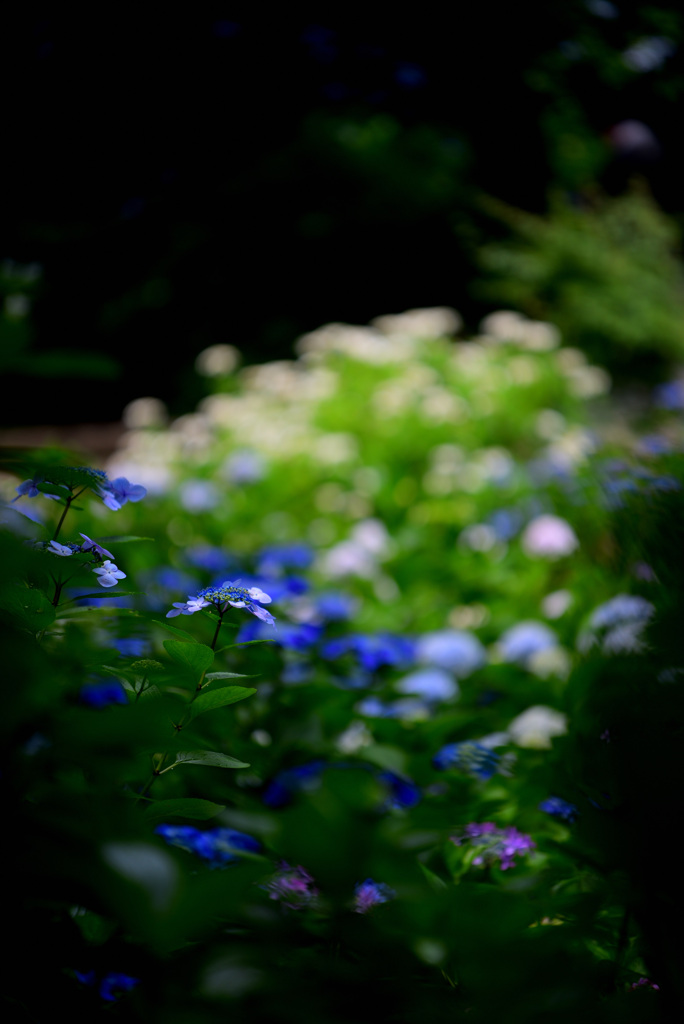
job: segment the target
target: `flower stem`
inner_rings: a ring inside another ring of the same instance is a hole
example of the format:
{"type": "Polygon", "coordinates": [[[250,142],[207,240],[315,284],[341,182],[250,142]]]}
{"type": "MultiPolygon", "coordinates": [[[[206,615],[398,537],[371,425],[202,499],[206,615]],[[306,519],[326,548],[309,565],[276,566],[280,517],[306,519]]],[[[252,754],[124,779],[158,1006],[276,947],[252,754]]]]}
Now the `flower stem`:
{"type": "Polygon", "coordinates": [[[71,495],[66,498],[65,505],[63,512],[58,523],[54,534],[52,539],[56,540],[59,534],[64,521],[73,500],[75,496],[71,495]]]}
{"type": "Polygon", "coordinates": [[[218,638],[219,632],[222,624],[223,612],[219,611],[219,617],[215,632],[210,646],[212,650],[215,650],[216,645],[218,638]]]}

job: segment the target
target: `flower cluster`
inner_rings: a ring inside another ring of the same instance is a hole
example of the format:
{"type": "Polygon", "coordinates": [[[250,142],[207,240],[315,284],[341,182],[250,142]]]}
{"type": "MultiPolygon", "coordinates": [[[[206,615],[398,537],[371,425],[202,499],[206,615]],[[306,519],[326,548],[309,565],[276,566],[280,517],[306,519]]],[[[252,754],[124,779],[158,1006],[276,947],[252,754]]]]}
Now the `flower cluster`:
{"type": "Polygon", "coordinates": [[[283,902],[285,906],[291,909],[298,910],[315,905],[320,892],[313,885],[314,879],[302,866],[292,867],[286,862],[282,861],[277,872],[264,887],[269,893],[269,898],[283,902]]]}
{"type": "Polygon", "coordinates": [[[166,842],[199,856],[213,868],[223,867],[238,860],[241,852],[258,853],[262,850],[260,842],[251,836],[228,828],[218,827],[210,830],[202,831],[192,826],[160,824],[155,830],[166,842]]]}
{"type": "Polygon", "coordinates": [[[167,618],[181,615],[191,615],[205,608],[212,606],[222,615],[226,611],[228,606],[243,608],[263,621],[273,625],[276,619],[261,605],[270,603],[272,598],[257,587],[245,588],[238,586],[241,580],[232,581],[226,581],[217,586],[211,586],[200,590],[195,597],[189,597],[186,603],[174,602],[173,607],[166,615],[167,618]]]}
{"type": "Polygon", "coordinates": [[[92,970],[87,972],[74,971],[77,980],[88,987],[97,987],[101,998],[107,1002],[115,1002],[121,995],[130,991],[139,984],[139,979],[119,972],[111,972],[102,977],[98,985],[96,972],[92,970]]]}
{"type": "Polygon", "coordinates": [[[92,555],[92,562],[99,563],[92,570],[98,578],[97,582],[103,587],[108,588],[115,586],[121,578],[125,580],[126,576],[112,560],[113,556],[109,551],[83,533],[79,534],[85,539],[82,544],[71,543],[63,544],[55,540],[51,540],[44,547],[47,552],[61,557],[69,557],[75,554],[88,553],[92,555]]]}
{"type": "Polygon", "coordinates": [[[481,847],[481,850],[471,863],[477,866],[486,866],[498,862],[502,871],[515,866],[515,856],[527,853],[537,846],[531,837],[520,832],[512,826],[501,829],[491,822],[471,823],[465,826],[460,835],[450,837],[451,842],[458,846],[469,840],[471,846],[481,847]]]}
{"type": "Polygon", "coordinates": [[[128,501],[137,502],[143,499],[147,492],[144,486],[131,484],[124,476],[110,481],[104,471],[87,467],[74,467],[64,470],[56,467],[45,475],[39,474],[17,486],[17,497],[15,501],[24,496],[35,497],[42,493],[47,498],[60,501],[64,498],[73,496],[74,488],[80,488],[79,493],[86,489],[90,489],[101,498],[103,502],[110,510],[119,511],[128,501]],[[63,493],[50,493],[41,489],[41,485],[53,486],[63,493]]]}
{"type": "Polygon", "coordinates": [[[495,774],[507,774],[511,757],[498,754],[493,750],[475,741],[462,741],[444,746],[432,759],[433,766],[439,770],[456,769],[474,778],[488,780],[495,774]]]}
{"type": "Polygon", "coordinates": [[[396,891],[384,883],[376,883],[371,877],[362,882],[357,884],[354,891],[354,908],[355,912],[363,914],[380,904],[385,903],[396,897],[396,891]]]}
{"type": "Polygon", "coordinates": [[[539,803],[538,809],[552,816],[569,823],[573,823],[579,815],[578,809],[575,805],[555,796],[550,796],[539,803]]]}

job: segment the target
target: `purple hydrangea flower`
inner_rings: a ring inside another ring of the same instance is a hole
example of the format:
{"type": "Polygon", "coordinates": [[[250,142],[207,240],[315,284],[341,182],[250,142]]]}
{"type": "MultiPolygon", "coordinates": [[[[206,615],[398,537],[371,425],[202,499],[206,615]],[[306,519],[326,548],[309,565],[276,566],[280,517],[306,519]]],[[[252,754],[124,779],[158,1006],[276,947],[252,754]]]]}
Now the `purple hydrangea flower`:
{"type": "Polygon", "coordinates": [[[500,870],[506,870],[516,865],[515,857],[527,853],[536,847],[536,843],[527,835],[520,832],[514,827],[498,828],[492,821],[482,823],[471,823],[465,826],[460,835],[450,837],[452,842],[459,846],[468,841],[470,845],[482,848],[472,863],[477,866],[485,866],[499,862],[500,870]]]}
{"type": "Polygon", "coordinates": [[[17,497],[13,499],[12,503],[17,502],[22,496],[33,497],[39,496],[42,493],[44,497],[53,500],[61,500],[60,496],[56,494],[49,494],[40,491],[37,485],[46,481],[41,477],[37,476],[29,480],[23,482],[16,487],[17,497]]]}
{"type": "Polygon", "coordinates": [[[555,796],[551,796],[539,803],[538,809],[552,816],[571,823],[575,821],[579,813],[578,809],[575,805],[555,796]]]}
{"type": "Polygon", "coordinates": [[[292,867],[284,861],[279,864],[279,870],[264,887],[269,893],[269,898],[283,902],[286,907],[294,910],[298,910],[315,905],[319,892],[313,885],[314,879],[302,866],[292,867]]]}
{"type": "Polygon", "coordinates": [[[120,510],[128,501],[137,502],[143,499],[147,493],[146,488],[141,485],[132,485],[125,477],[119,477],[114,480],[101,482],[97,489],[100,496],[107,507],[114,511],[120,510]]]}
{"type": "Polygon", "coordinates": [[[368,878],[356,885],[354,891],[354,908],[355,912],[363,914],[380,904],[385,903],[396,897],[396,891],[384,883],[377,883],[372,878],[368,878]]]}
{"type": "Polygon", "coordinates": [[[168,611],[166,617],[173,617],[181,614],[190,615],[206,607],[213,606],[222,614],[226,611],[228,606],[243,608],[261,620],[271,625],[275,623],[275,618],[261,605],[271,602],[272,598],[258,587],[245,588],[237,585],[242,581],[238,580],[233,582],[226,581],[217,586],[211,586],[200,590],[196,597],[190,597],[186,603],[174,603],[172,610],[168,611]]]}

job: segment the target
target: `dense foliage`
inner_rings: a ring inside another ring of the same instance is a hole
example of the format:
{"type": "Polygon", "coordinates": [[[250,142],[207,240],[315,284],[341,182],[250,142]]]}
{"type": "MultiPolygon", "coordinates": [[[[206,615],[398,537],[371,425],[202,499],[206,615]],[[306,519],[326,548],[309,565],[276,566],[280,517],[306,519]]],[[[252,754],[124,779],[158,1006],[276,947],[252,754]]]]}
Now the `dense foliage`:
{"type": "Polygon", "coordinates": [[[142,398],[127,410],[128,432],[105,474],[53,450],[7,457],[4,469],[2,623],[6,675],[4,805],[13,865],[6,897],[10,971],[3,992],[11,1019],[34,1021],[63,1010],[78,1021],[108,1010],[123,1019],[168,1022],[236,1020],[390,1020],[631,1021],[667,1020],[681,1003],[681,895],[671,848],[672,796],[680,791],[682,555],[682,388],[677,380],[660,389],[639,424],[607,412],[608,373],[560,341],[556,327],[503,311],[488,317],[476,338],[458,341],[459,315],[442,307],[379,318],[367,329],[331,324],[300,339],[298,359],[235,371],[237,353],[225,345],[207,349],[199,361],[211,390],[196,411],[164,426],[159,403],[142,398]]]}

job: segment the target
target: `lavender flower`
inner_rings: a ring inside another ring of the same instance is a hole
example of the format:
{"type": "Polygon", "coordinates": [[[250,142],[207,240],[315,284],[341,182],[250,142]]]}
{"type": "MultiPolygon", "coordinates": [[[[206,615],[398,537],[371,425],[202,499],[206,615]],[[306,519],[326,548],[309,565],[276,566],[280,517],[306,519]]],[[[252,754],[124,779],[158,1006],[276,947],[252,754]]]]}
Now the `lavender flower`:
{"type": "Polygon", "coordinates": [[[471,823],[465,826],[460,835],[450,837],[451,841],[458,846],[469,840],[471,846],[482,847],[481,852],[471,861],[474,865],[483,867],[494,863],[498,860],[501,871],[516,866],[515,857],[526,853],[537,847],[531,837],[520,832],[514,827],[498,828],[492,821],[483,823],[471,823]]]}
{"type": "Polygon", "coordinates": [[[375,906],[387,902],[396,897],[396,892],[384,883],[378,883],[369,877],[365,881],[356,885],[354,891],[354,911],[362,914],[366,913],[375,906]]]}
{"type": "Polygon", "coordinates": [[[51,540],[47,547],[48,552],[63,557],[70,556],[82,549],[77,545],[69,545],[62,544],[54,540],[51,540]]]}
{"type": "Polygon", "coordinates": [[[291,869],[289,864],[283,861],[279,864],[279,870],[263,888],[269,892],[269,898],[283,902],[286,907],[294,910],[298,910],[315,905],[319,892],[313,885],[313,878],[301,865],[291,869]]]}
{"type": "Polygon", "coordinates": [[[217,586],[211,586],[200,590],[196,597],[189,597],[186,603],[174,603],[173,608],[167,613],[166,617],[173,617],[180,614],[191,615],[204,608],[212,606],[222,615],[229,605],[238,608],[243,608],[263,621],[273,625],[275,618],[265,609],[260,606],[271,602],[272,598],[258,587],[244,588],[237,585],[242,581],[237,580],[233,582],[226,581],[217,586]]]}

